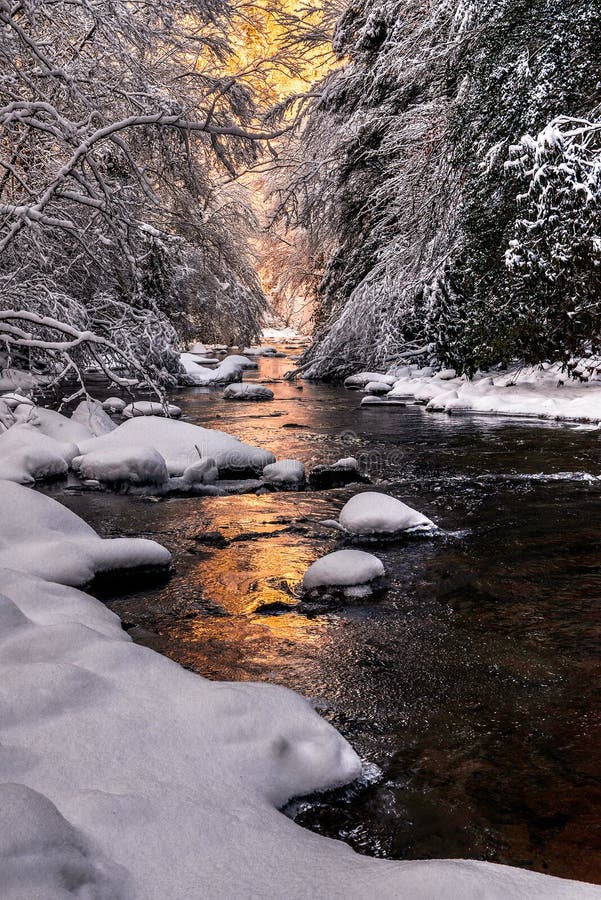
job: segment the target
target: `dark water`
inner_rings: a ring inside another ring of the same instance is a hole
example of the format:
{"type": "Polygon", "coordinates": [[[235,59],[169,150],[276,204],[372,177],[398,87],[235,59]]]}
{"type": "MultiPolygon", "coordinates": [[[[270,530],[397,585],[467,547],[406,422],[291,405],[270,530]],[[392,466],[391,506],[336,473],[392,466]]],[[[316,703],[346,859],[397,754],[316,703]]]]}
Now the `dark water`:
{"type": "MultiPolygon", "coordinates": [[[[310,618],[293,612],[267,616],[253,613],[260,604],[279,600],[290,604],[305,568],[317,557],[343,544],[320,520],[335,515],[353,490],[161,500],[100,494],[59,497],[104,535],[141,534],[157,538],[175,554],[176,573],[163,584],[120,585],[123,593],[102,596],[140,640],[209,678],[267,680],[289,686],[307,695],[372,766],[368,783],[294,805],[297,821],[324,834],[344,839],[360,852],[396,858],[469,857],[513,864],[559,875],[601,882],[601,777],[599,670],[601,619],[601,465],[599,433],[523,421],[426,413],[422,407],[359,410],[359,395],[331,386],[276,382],[273,404],[224,403],[219,394],[190,388],[175,397],[190,418],[310,464],[356,455],[382,489],[414,505],[441,525],[442,535],[376,548],[389,573],[389,590],[381,597],[310,618]],[[228,543],[219,549],[196,540],[206,531],[220,532],[228,543]]],[[[258,378],[278,378],[290,363],[267,359],[258,378]]]]}

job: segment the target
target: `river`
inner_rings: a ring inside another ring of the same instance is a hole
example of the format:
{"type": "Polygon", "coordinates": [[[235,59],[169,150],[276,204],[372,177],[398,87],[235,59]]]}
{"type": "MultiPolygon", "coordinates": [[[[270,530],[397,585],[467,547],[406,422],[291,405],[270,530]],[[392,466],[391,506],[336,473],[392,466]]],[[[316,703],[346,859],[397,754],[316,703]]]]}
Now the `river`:
{"type": "Polygon", "coordinates": [[[271,403],[226,403],[218,390],[186,389],[172,394],[191,421],[233,433],[244,440],[311,465],[354,455],[377,486],[414,506],[442,527],[439,535],[370,548],[385,561],[389,587],[382,596],[310,616],[292,610],[270,615],[254,613],[264,603],[293,604],[302,573],[314,559],[343,544],[339,536],[319,522],[335,515],[354,490],[162,499],[47,489],[106,536],[139,535],[156,538],[173,552],[176,569],[169,580],[99,586],[96,593],[119,614],[133,637],[209,679],[264,680],[289,686],[309,697],[368,762],[364,783],[290,805],[296,821],[325,835],[342,838],[360,852],[389,858],[469,857],[511,864],[562,876],[601,882],[601,731],[598,675],[601,625],[601,461],[599,432],[522,420],[427,413],[422,407],[358,408],[361,395],[330,385],[282,381],[289,360],[265,358],[252,378],[270,381],[277,398],[271,403]],[[208,532],[220,532],[212,545],[202,537],[208,532]]]}

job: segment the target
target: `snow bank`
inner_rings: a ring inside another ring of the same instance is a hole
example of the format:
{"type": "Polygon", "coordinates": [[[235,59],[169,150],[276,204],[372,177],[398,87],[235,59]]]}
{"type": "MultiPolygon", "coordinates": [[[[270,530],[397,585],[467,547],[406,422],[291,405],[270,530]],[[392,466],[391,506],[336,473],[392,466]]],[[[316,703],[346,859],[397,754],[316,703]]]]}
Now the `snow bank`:
{"type": "MultiPolygon", "coordinates": [[[[601,381],[594,379],[584,382],[569,377],[562,372],[559,365],[546,365],[541,368],[527,367],[500,374],[496,372],[478,374],[471,381],[464,377],[456,377],[455,370],[444,370],[435,374],[429,369],[416,370],[411,368],[395,380],[394,386],[381,403],[382,407],[391,401],[410,400],[425,404],[430,411],[444,411],[448,413],[467,412],[558,420],[601,423],[601,381]]],[[[353,383],[352,379],[362,380],[363,373],[351,377],[349,386],[362,386],[353,383]]],[[[366,398],[361,405],[375,402],[366,398]]]]}
{"type": "Polygon", "coordinates": [[[345,783],[359,774],[360,761],[344,739],[299,696],[281,687],[265,684],[209,682],[150,650],[133,644],[112,612],[82,591],[51,582],[55,574],[46,566],[46,581],[33,576],[41,569],[37,543],[40,529],[25,529],[19,507],[26,506],[28,519],[51,531],[56,553],[78,566],[73,540],[110,545],[57,503],[23,488],[1,485],[2,510],[9,510],[7,525],[0,517],[0,528],[13,536],[11,548],[24,570],[0,569],[0,706],[3,726],[0,753],[0,882],[5,900],[57,900],[71,896],[96,900],[185,900],[202,896],[213,900],[329,897],[334,900],[459,898],[466,900],[600,900],[601,888],[485,863],[458,861],[390,862],[357,855],[345,845],[303,830],[277,811],[289,798],[345,783]]]}
{"type": "Polygon", "coordinates": [[[305,479],[305,468],[303,463],[297,460],[291,459],[282,459],[265,467],[262,474],[265,481],[270,484],[282,484],[299,485],[304,483],[305,479]]]}
{"type": "Polygon", "coordinates": [[[111,484],[122,484],[126,483],[137,484],[164,485],[169,479],[165,460],[153,447],[133,446],[110,449],[93,451],[73,459],[72,464],[73,471],[85,480],[91,479],[111,484]]]}
{"type": "Polygon", "coordinates": [[[336,587],[342,589],[345,595],[351,597],[360,597],[371,593],[371,583],[383,577],[385,572],[383,563],[376,556],[362,551],[351,549],[343,549],[329,554],[315,561],[306,572],[303,578],[303,588],[310,592],[320,588],[336,587]]]}
{"type": "Polygon", "coordinates": [[[87,400],[81,402],[74,411],[71,417],[71,421],[77,422],[87,428],[91,435],[96,437],[114,430],[116,425],[103,408],[103,405],[94,400],[87,400]]]}
{"type": "Polygon", "coordinates": [[[129,448],[135,445],[153,448],[165,459],[169,475],[181,476],[186,469],[201,458],[211,457],[221,471],[262,471],[265,465],[275,461],[273,453],[250,446],[223,432],[204,428],[186,422],[154,417],[142,417],[127,420],[109,434],[80,443],[81,455],[101,450],[129,448]]]}
{"type": "Polygon", "coordinates": [[[376,382],[389,385],[391,388],[394,384],[396,379],[395,376],[371,372],[361,372],[347,377],[344,382],[345,387],[363,389],[369,382],[376,382]]]}
{"type": "Polygon", "coordinates": [[[150,401],[137,401],[124,407],[121,414],[126,418],[130,418],[146,416],[163,416],[171,418],[175,418],[181,416],[182,411],[180,407],[170,404],[165,405],[161,403],[150,401]]]}
{"type": "Polygon", "coordinates": [[[390,535],[423,531],[430,531],[436,527],[432,521],[401,501],[388,495],[372,491],[368,491],[354,495],[346,504],[339,514],[339,525],[349,533],[357,535],[390,535]]]}
{"type": "Polygon", "coordinates": [[[49,497],[8,481],[0,481],[0,566],[33,574],[65,585],[83,585],[91,581],[96,574],[112,571],[154,566],[167,567],[170,563],[170,553],[154,541],[139,539],[101,539],[94,530],[68,509],[49,497]]]}
{"type": "Polygon", "coordinates": [[[268,401],[274,399],[274,394],[272,390],[260,384],[248,383],[239,383],[237,384],[231,384],[226,387],[223,394],[224,399],[230,400],[247,401],[268,401]]]}
{"type": "Polygon", "coordinates": [[[78,453],[76,444],[59,441],[40,432],[36,427],[26,424],[16,424],[0,434],[0,479],[23,484],[28,484],[51,477],[66,475],[71,461],[78,453]]]}

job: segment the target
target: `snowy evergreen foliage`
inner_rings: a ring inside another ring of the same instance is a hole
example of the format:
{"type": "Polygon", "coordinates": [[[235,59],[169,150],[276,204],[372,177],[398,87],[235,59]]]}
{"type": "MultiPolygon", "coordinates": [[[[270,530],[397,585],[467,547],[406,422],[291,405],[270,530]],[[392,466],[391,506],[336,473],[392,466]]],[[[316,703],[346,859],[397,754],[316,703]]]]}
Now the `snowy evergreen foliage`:
{"type": "Polygon", "coordinates": [[[517,357],[531,362],[567,358],[597,344],[599,287],[599,107],[601,75],[601,27],[596,0],[431,0],[427,3],[363,0],[351,6],[339,23],[334,43],[345,63],[324,81],[301,135],[292,178],[277,186],[280,217],[302,232],[302,239],[322,265],[322,280],[316,292],[318,338],[302,364],[308,375],[335,377],[357,368],[378,368],[404,361],[437,361],[467,373],[517,357]]]}

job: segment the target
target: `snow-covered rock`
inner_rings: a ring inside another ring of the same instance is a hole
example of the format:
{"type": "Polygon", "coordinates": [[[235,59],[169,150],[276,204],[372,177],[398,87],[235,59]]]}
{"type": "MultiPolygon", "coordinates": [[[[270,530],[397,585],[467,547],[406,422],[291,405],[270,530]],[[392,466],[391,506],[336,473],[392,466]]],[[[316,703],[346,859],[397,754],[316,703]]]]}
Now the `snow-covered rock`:
{"type": "Polygon", "coordinates": [[[190,355],[182,354],[181,361],[187,376],[192,380],[195,385],[201,386],[205,386],[234,383],[242,380],[243,367],[232,357],[226,357],[213,369],[200,365],[190,355]]]}
{"type": "Polygon", "coordinates": [[[262,474],[265,481],[270,484],[280,484],[299,485],[304,483],[305,479],[305,468],[303,463],[297,460],[291,459],[282,459],[265,467],[262,474]]]}
{"type": "Polygon", "coordinates": [[[370,483],[369,477],[360,472],[358,461],[353,457],[340,459],[330,465],[321,464],[313,467],[309,474],[309,482],[311,487],[316,490],[324,490],[345,486],[349,484],[359,482],[370,483]]]}
{"type": "Polygon", "coordinates": [[[29,397],[13,392],[5,393],[0,396],[0,400],[12,410],[15,410],[20,404],[28,404],[33,407],[35,404],[29,397]]]}
{"type": "Polygon", "coordinates": [[[232,354],[227,357],[227,361],[231,364],[239,365],[243,370],[248,369],[258,369],[258,364],[256,360],[251,360],[247,355],[232,354]]]}
{"type": "Polygon", "coordinates": [[[26,423],[36,428],[40,434],[43,434],[57,441],[62,442],[79,444],[81,440],[86,440],[93,436],[91,430],[84,425],[53,410],[37,406],[33,406],[29,402],[18,405],[12,412],[19,423],[26,423]]]}
{"type": "Polygon", "coordinates": [[[0,434],[0,479],[23,484],[28,484],[48,478],[66,475],[71,461],[79,451],[75,444],[56,440],[40,432],[36,427],[26,424],[16,424],[0,434]]]}
{"type": "Polygon", "coordinates": [[[274,399],[274,394],[272,390],[262,385],[254,383],[238,383],[228,385],[225,389],[223,395],[224,399],[228,400],[249,401],[268,401],[274,399]]]}
{"type": "Polygon", "coordinates": [[[391,388],[394,384],[396,379],[395,376],[371,372],[360,372],[347,377],[344,382],[345,387],[350,388],[363,389],[369,382],[375,382],[389,385],[391,388]]]}
{"type": "Polygon", "coordinates": [[[42,383],[45,379],[30,372],[13,367],[8,367],[0,369],[0,391],[32,391],[42,383]]]}
{"type": "Polygon", "coordinates": [[[133,446],[94,451],[74,458],[72,462],[73,471],[86,481],[91,479],[111,484],[141,484],[162,485],[168,480],[168,474],[165,461],[158,451],[151,447],[132,445],[133,446]]]}
{"type": "Polygon", "coordinates": [[[372,583],[385,575],[384,564],[374,555],[359,550],[349,549],[343,549],[329,554],[315,561],[306,572],[303,578],[303,588],[309,592],[322,588],[340,588],[346,596],[358,597],[365,596],[372,592],[372,583]]]}
{"type": "Polygon", "coordinates": [[[44,495],[8,481],[0,481],[0,566],[33,574],[61,584],[76,586],[87,584],[99,573],[153,566],[168,567],[171,558],[169,552],[154,541],[128,538],[103,539],[79,517],[56,501],[44,495]]]}
{"type": "Polygon", "coordinates": [[[182,477],[184,482],[191,485],[196,484],[213,484],[218,478],[219,472],[214,459],[210,457],[206,457],[197,461],[186,468],[183,473],[182,477]]]}
{"type": "Polygon", "coordinates": [[[334,463],[332,464],[332,468],[341,470],[339,469],[350,471],[359,471],[359,464],[357,459],[353,457],[345,457],[339,459],[334,463]]]}
{"type": "Polygon", "coordinates": [[[103,408],[103,405],[94,400],[85,400],[78,405],[71,416],[71,420],[85,426],[93,436],[97,437],[113,430],[117,426],[103,408]]]}
{"type": "Polygon", "coordinates": [[[440,371],[435,376],[440,380],[446,381],[455,379],[457,376],[456,369],[445,369],[440,371]]]}
{"type": "Polygon", "coordinates": [[[102,407],[105,412],[112,414],[121,414],[127,405],[125,401],[117,397],[110,397],[103,400],[102,407]]]}
{"type": "Polygon", "coordinates": [[[207,457],[213,458],[220,471],[242,474],[247,471],[260,472],[266,465],[276,460],[271,452],[253,447],[224,432],[204,428],[190,423],[158,417],[141,417],[127,420],[109,434],[80,443],[82,456],[93,451],[117,448],[128,448],[134,445],[153,447],[165,459],[169,475],[181,476],[188,467],[207,457]]]}
{"type": "Polygon", "coordinates": [[[350,534],[359,535],[392,535],[432,530],[436,527],[432,521],[403,502],[386,494],[373,491],[367,491],[353,496],[345,505],[339,514],[339,525],[350,534]]]}
{"type": "Polygon", "coordinates": [[[368,394],[381,395],[389,393],[392,389],[392,385],[381,381],[370,381],[365,385],[364,389],[368,394]]]}
{"type": "Polygon", "coordinates": [[[170,404],[166,404],[150,401],[137,401],[124,407],[121,414],[126,418],[131,418],[149,416],[157,417],[158,416],[164,416],[170,418],[176,418],[181,416],[182,411],[180,407],[170,404]]]}

